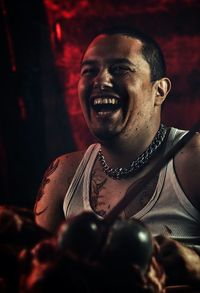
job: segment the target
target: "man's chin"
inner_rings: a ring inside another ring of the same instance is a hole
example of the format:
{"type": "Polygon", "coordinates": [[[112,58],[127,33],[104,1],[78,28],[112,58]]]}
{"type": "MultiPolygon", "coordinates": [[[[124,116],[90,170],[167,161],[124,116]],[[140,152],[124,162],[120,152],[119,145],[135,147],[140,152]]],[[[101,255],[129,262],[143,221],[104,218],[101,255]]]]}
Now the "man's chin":
{"type": "Polygon", "coordinates": [[[93,136],[95,137],[98,142],[106,144],[110,144],[111,142],[113,143],[118,136],[118,132],[117,134],[116,131],[103,131],[97,130],[99,131],[95,130],[97,131],[92,131],[93,136]]]}

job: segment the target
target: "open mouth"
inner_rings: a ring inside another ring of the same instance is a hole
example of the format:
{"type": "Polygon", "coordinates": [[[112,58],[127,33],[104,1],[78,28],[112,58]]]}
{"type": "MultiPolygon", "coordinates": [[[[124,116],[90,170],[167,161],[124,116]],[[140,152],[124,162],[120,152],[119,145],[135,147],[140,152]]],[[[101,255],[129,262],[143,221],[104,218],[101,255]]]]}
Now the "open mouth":
{"type": "Polygon", "coordinates": [[[121,108],[121,106],[122,106],[120,101],[119,98],[112,96],[95,96],[97,97],[93,97],[91,101],[91,105],[94,111],[98,113],[107,113],[114,112],[121,108]]]}

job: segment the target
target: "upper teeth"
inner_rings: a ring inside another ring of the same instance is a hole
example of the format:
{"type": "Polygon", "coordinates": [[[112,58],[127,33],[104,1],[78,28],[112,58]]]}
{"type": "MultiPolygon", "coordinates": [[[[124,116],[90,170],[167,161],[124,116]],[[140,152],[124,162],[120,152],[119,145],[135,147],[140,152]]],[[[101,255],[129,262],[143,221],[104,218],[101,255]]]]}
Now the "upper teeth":
{"type": "Polygon", "coordinates": [[[93,105],[102,104],[113,104],[113,105],[118,103],[118,100],[115,98],[107,98],[101,97],[103,98],[95,98],[93,102],[95,104],[93,105]]]}

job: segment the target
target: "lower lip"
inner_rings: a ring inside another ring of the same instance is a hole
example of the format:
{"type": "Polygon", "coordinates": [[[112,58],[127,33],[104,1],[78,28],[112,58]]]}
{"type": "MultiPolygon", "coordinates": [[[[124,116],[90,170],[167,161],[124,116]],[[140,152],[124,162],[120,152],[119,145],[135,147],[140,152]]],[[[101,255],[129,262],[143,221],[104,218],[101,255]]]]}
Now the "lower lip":
{"type": "Polygon", "coordinates": [[[109,116],[115,113],[117,111],[104,111],[100,112],[96,112],[96,115],[100,117],[104,117],[109,116]]]}
{"type": "Polygon", "coordinates": [[[121,109],[121,108],[114,111],[108,111],[94,112],[97,119],[112,119],[116,118],[116,120],[119,114],[120,116],[121,110],[121,109]]]}

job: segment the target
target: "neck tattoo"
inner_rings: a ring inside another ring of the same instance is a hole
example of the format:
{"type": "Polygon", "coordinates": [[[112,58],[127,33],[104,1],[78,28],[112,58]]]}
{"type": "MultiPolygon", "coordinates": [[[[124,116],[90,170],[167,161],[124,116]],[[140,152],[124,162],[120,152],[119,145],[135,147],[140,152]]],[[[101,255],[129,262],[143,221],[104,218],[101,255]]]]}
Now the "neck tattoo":
{"type": "Polygon", "coordinates": [[[107,163],[101,149],[99,150],[98,155],[98,159],[100,163],[105,174],[112,178],[116,180],[119,180],[127,178],[134,175],[135,174],[141,170],[159,150],[166,136],[167,130],[167,128],[162,124],[161,124],[153,140],[146,150],[135,160],[131,161],[128,167],[125,167],[111,168],[107,163]]]}

